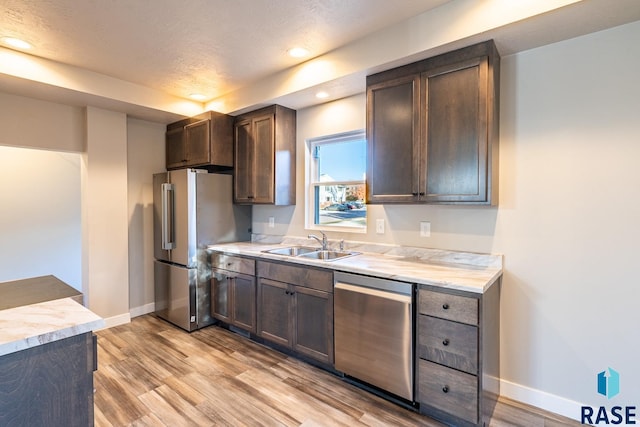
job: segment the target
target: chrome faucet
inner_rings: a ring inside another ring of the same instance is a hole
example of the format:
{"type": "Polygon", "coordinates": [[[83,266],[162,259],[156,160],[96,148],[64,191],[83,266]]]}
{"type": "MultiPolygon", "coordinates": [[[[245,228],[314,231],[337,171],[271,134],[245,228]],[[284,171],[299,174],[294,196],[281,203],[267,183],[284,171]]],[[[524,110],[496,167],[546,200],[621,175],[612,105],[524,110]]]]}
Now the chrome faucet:
{"type": "Polygon", "coordinates": [[[327,237],[325,233],[321,231],[320,232],[322,235],[322,239],[318,238],[317,236],[313,234],[309,234],[308,237],[310,239],[312,238],[318,241],[322,246],[322,250],[327,250],[327,237]]]}

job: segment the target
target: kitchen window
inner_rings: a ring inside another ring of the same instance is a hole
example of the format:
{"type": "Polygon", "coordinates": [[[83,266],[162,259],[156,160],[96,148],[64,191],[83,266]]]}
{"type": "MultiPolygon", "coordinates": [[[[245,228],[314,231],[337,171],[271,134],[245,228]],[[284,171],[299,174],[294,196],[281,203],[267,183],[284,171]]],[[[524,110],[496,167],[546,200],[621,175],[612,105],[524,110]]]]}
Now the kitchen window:
{"type": "Polygon", "coordinates": [[[350,132],[314,138],[307,140],[307,161],[306,228],[311,229],[357,232],[366,232],[365,180],[366,164],[366,142],[364,129],[350,132]]]}

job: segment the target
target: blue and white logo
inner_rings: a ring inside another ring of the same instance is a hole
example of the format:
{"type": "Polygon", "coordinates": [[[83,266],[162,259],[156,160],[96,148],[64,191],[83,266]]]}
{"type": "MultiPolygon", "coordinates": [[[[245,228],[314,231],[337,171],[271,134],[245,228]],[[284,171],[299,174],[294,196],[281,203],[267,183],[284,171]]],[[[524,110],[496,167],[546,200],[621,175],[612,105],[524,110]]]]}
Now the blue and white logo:
{"type": "MultiPolygon", "coordinates": [[[[582,424],[595,425],[599,425],[603,424],[608,425],[635,425],[637,422],[636,416],[637,406],[633,405],[618,405],[614,406],[581,406],[581,415],[580,419],[582,424]]],[[[597,374],[597,392],[602,395],[610,399],[619,394],[620,390],[620,374],[609,366],[607,369],[597,374]]]]}
{"type": "Polygon", "coordinates": [[[610,399],[618,394],[620,390],[620,376],[618,372],[613,369],[609,367],[607,370],[598,373],[597,389],[598,393],[605,396],[610,399]]]}

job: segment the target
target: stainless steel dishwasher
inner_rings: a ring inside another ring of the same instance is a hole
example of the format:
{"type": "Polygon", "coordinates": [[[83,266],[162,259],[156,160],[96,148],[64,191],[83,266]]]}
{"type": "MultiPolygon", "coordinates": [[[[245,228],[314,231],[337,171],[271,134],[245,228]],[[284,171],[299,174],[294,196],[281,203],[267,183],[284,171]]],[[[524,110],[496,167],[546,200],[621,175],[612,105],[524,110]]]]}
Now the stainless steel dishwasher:
{"type": "Polygon", "coordinates": [[[413,284],[345,273],[336,272],[334,288],[334,332],[335,368],[345,374],[410,401],[414,400],[413,324],[412,320],[413,284]]]}

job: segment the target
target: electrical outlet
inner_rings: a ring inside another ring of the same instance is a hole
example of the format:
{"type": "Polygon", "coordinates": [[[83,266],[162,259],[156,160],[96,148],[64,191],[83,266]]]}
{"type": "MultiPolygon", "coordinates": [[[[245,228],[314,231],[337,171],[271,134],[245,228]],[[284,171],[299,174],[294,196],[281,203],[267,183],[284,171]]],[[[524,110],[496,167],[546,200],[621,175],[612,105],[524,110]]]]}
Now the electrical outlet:
{"type": "Polygon", "coordinates": [[[384,234],[385,232],[385,223],[384,219],[377,219],[376,222],[376,233],[379,234],[384,234]]]}
{"type": "Polygon", "coordinates": [[[270,228],[274,228],[275,226],[275,218],[273,217],[269,217],[268,220],[268,227],[270,228]]]}
{"type": "Polygon", "coordinates": [[[420,236],[423,237],[430,237],[431,230],[430,229],[430,222],[425,221],[421,221],[420,224],[420,236]]]}

